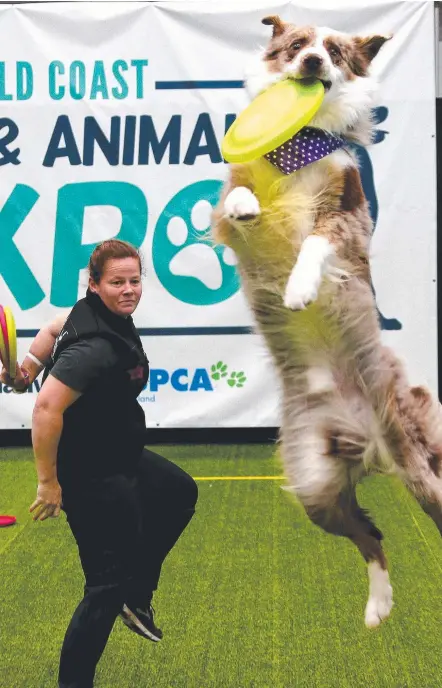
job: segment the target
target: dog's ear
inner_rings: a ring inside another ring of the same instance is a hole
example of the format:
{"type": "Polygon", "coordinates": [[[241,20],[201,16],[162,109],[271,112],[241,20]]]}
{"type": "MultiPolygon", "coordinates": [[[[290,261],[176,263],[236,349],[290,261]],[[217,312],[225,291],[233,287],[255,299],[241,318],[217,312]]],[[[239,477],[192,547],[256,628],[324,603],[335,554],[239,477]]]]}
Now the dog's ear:
{"type": "Polygon", "coordinates": [[[265,25],[273,25],[273,31],[272,38],[278,37],[284,33],[287,25],[278,15],[270,15],[272,16],[267,16],[262,19],[262,23],[265,25]]]}
{"type": "Polygon", "coordinates": [[[371,35],[364,37],[357,37],[354,39],[355,43],[355,47],[362,57],[364,61],[368,64],[375,58],[382,47],[385,43],[392,38],[392,35],[371,35]]]}
{"type": "Polygon", "coordinates": [[[353,40],[353,47],[348,56],[348,63],[353,72],[357,76],[366,76],[370,65],[372,61],[376,56],[385,42],[391,39],[392,35],[371,35],[364,37],[356,36],[353,40]]]}

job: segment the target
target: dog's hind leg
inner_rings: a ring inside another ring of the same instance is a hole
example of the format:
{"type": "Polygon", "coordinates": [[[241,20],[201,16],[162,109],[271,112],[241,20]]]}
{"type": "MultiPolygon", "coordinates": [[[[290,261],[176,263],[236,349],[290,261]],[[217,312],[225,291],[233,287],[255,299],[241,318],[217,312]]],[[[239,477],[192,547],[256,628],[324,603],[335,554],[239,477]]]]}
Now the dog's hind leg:
{"type": "MultiPolygon", "coordinates": [[[[365,512],[358,506],[354,484],[350,476],[349,466],[355,466],[355,461],[348,462],[333,452],[334,447],[330,448],[330,440],[321,432],[301,432],[296,434],[284,424],[282,431],[282,451],[287,475],[291,484],[290,490],[298,497],[311,521],[328,533],[350,539],[358,548],[368,565],[369,587],[369,597],[365,613],[365,622],[368,627],[376,627],[389,616],[392,606],[392,591],[388,575],[386,558],[381,545],[382,535],[365,512]]],[[[302,423],[300,414],[297,421],[302,423]]]]}
{"type": "Polygon", "coordinates": [[[365,623],[367,627],[372,628],[376,627],[389,616],[393,605],[392,588],[390,584],[386,558],[381,545],[382,534],[370,519],[366,512],[359,507],[353,487],[349,486],[347,490],[341,493],[336,501],[328,506],[320,508],[309,506],[305,509],[311,521],[329,533],[349,538],[358,548],[368,565],[369,589],[369,596],[365,612],[365,623]]]}
{"type": "Polygon", "coordinates": [[[362,554],[368,566],[369,588],[369,597],[365,612],[365,623],[367,627],[372,628],[376,627],[389,616],[393,605],[393,598],[386,558],[381,543],[383,536],[381,532],[374,524],[366,512],[359,507],[353,488],[350,495],[350,506],[351,512],[360,524],[361,529],[351,538],[362,554]]]}
{"type": "Polygon", "coordinates": [[[416,473],[408,471],[400,471],[399,475],[406,486],[416,499],[425,513],[431,518],[442,535],[442,480],[426,464],[421,471],[416,473]]]}
{"type": "Polygon", "coordinates": [[[432,519],[442,535],[442,408],[438,401],[432,397],[428,389],[421,387],[399,388],[399,404],[400,420],[406,439],[401,445],[390,443],[393,448],[395,461],[399,468],[398,473],[406,486],[417,500],[423,509],[432,519]]]}

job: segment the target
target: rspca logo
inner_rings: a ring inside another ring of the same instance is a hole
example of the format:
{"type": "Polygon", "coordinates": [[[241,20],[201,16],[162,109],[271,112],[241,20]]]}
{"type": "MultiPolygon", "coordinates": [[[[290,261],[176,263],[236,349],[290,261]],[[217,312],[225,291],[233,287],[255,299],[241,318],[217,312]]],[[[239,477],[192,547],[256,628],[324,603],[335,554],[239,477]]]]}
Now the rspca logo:
{"type": "Polygon", "coordinates": [[[149,380],[139,398],[140,403],[151,403],[156,401],[156,393],[170,386],[175,392],[213,392],[222,386],[226,385],[232,389],[243,388],[247,380],[244,371],[231,368],[221,360],[214,363],[208,368],[178,368],[172,371],[161,368],[151,368],[149,380]]]}
{"type": "MultiPolygon", "coordinates": [[[[225,386],[232,389],[239,389],[244,387],[247,381],[247,376],[243,370],[232,368],[220,359],[208,368],[199,367],[195,368],[178,368],[172,371],[162,368],[151,368],[149,380],[139,397],[140,403],[147,403],[156,401],[156,393],[170,386],[175,392],[213,392],[225,386]]],[[[27,390],[27,394],[37,394],[40,390],[41,382],[37,379],[27,390]]],[[[0,383],[0,393],[8,394],[12,392],[11,388],[0,383]]],[[[134,379],[138,379],[138,367],[129,372],[134,379]]]]}

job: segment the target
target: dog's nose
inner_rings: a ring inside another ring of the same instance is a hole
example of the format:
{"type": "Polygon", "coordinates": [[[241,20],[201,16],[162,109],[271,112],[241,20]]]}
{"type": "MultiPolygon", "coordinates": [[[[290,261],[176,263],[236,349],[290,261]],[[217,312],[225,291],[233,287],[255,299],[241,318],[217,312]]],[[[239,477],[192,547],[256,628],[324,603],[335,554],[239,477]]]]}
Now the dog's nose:
{"type": "Polygon", "coordinates": [[[321,56],[315,54],[311,54],[306,56],[303,60],[303,67],[311,72],[315,72],[323,65],[323,60],[321,56]]]}

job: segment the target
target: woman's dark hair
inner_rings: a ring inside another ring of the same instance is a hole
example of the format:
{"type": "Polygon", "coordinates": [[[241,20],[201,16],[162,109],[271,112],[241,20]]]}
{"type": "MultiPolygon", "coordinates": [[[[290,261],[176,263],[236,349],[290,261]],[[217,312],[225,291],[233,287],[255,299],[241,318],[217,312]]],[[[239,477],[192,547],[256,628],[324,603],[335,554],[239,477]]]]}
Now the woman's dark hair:
{"type": "Polygon", "coordinates": [[[89,274],[92,280],[98,285],[104,273],[107,261],[111,259],[132,258],[137,258],[140,266],[140,272],[142,272],[142,263],[140,253],[133,245],[128,242],[116,239],[110,239],[102,242],[96,246],[90,257],[88,268],[89,274]]]}

